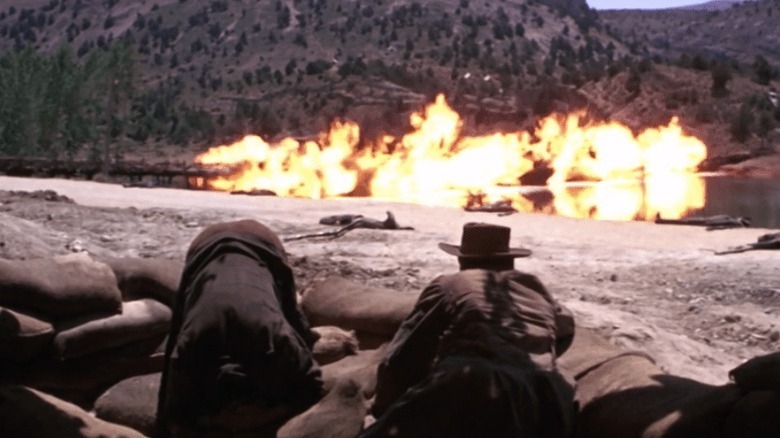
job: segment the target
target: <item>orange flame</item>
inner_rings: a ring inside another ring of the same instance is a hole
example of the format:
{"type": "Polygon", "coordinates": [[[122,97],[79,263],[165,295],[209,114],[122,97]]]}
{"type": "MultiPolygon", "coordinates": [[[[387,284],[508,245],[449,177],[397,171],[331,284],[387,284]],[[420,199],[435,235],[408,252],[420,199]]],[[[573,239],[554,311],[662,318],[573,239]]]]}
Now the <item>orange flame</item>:
{"type": "MultiPolygon", "coordinates": [[[[238,166],[230,176],[204,180],[201,188],[230,191],[270,190],[281,196],[320,198],[360,194],[389,200],[444,205],[463,205],[466,192],[488,192],[494,187],[519,186],[519,177],[533,169],[536,162],[546,163],[554,172],[547,184],[555,196],[554,209],[561,215],[610,219],[632,219],[660,212],[665,217],[680,217],[689,209],[702,207],[704,200],[703,182],[691,175],[706,156],[706,146],[694,137],[684,134],[676,117],[666,126],[646,130],[638,135],[619,123],[583,124],[584,113],[543,118],[534,134],[523,131],[474,137],[461,135],[462,119],[446,102],[444,95],[438,95],[434,102],[409,117],[412,131],[399,138],[387,136],[359,148],[360,128],[356,123],[337,121],[316,140],[303,141],[287,138],[273,145],[252,134],[233,144],[214,147],[196,157],[196,163],[238,166]],[[643,187],[612,184],[591,186],[573,190],[566,188],[569,180],[612,181],[625,178],[644,181],[643,187]]],[[[526,211],[533,208],[527,199],[516,193],[511,197],[516,208],[526,211]]]]}

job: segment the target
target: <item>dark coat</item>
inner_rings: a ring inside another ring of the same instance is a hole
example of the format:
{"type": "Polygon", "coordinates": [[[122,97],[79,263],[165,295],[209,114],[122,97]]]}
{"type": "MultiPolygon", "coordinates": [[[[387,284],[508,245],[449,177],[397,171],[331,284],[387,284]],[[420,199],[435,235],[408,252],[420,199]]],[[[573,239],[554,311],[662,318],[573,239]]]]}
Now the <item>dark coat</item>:
{"type": "Polygon", "coordinates": [[[414,309],[396,333],[378,370],[377,392],[373,412],[378,421],[363,432],[364,437],[387,436],[394,432],[403,437],[430,436],[483,436],[564,437],[572,433],[573,409],[573,389],[555,369],[555,359],[561,339],[573,336],[573,322],[565,320],[561,309],[536,277],[516,271],[465,270],[453,275],[440,276],[423,291],[414,309]]]}
{"type": "Polygon", "coordinates": [[[312,358],[311,349],[316,337],[297,305],[293,276],[279,238],[264,226],[253,220],[212,225],[194,239],[188,251],[180,285],[175,301],[159,396],[158,421],[161,435],[167,434],[173,425],[195,428],[213,425],[210,418],[238,404],[272,407],[289,404],[293,411],[306,408],[320,398],[322,382],[319,368],[312,358]]]}

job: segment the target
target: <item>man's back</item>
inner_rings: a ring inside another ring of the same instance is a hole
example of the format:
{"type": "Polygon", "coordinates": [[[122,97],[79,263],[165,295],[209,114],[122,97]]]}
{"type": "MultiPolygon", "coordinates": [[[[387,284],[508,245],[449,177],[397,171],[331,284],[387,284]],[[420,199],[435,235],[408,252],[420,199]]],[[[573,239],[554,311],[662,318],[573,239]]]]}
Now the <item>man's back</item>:
{"type": "Polygon", "coordinates": [[[377,392],[373,410],[378,422],[366,431],[365,436],[382,436],[392,428],[402,430],[402,436],[424,436],[431,431],[446,432],[453,436],[469,436],[473,427],[493,427],[498,436],[566,436],[571,430],[573,389],[554,369],[557,333],[556,315],[559,307],[536,277],[516,271],[496,271],[471,269],[438,277],[423,291],[414,310],[396,334],[378,371],[377,392]],[[433,414],[437,404],[441,413],[433,414]]]}

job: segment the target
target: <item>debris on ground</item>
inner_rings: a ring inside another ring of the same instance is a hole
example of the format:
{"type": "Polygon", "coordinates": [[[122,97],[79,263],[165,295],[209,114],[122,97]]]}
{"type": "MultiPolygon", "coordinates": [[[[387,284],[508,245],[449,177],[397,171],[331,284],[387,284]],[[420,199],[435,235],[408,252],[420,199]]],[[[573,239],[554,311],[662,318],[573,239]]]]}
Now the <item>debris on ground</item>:
{"type": "Polygon", "coordinates": [[[348,231],[359,228],[368,229],[393,230],[414,230],[414,227],[402,226],[400,227],[391,211],[386,211],[387,218],[381,221],[376,219],[367,218],[358,214],[350,214],[327,216],[320,219],[319,223],[329,225],[341,225],[341,227],[335,230],[301,234],[283,237],[283,241],[291,241],[319,237],[330,237],[335,238],[340,237],[348,231]]]}
{"type": "Polygon", "coordinates": [[[518,210],[512,205],[512,201],[508,199],[504,199],[490,203],[486,202],[487,195],[482,192],[469,192],[466,204],[463,209],[468,212],[478,212],[499,213],[503,215],[506,215],[518,212],[518,210]]]}
{"type": "Polygon", "coordinates": [[[768,233],[770,234],[765,234],[759,237],[756,242],[732,247],[726,250],[715,252],[716,255],[720,255],[740,253],[752,250],[773,250],[780,249],[780,233],[768,233]]]}
{"type": "Polygon", "coordinates": [[[266,189],[253,189],[251,190],[235,190],[230,192],[230,194],[235,195],[261,196],[278,196],[274,191],[266,189]]]}
{"type": "Polygon", "coordinates": [[[660,213],[656,213],[655,224],[671,224],[682,225],[705,226],[708,231],[738,228],[750,227],[752,222],[750,217],[734,217],[727,215],[718,215],[703,217],[696,216],[682,219],[667,219],[661,218],[660,213]]]}

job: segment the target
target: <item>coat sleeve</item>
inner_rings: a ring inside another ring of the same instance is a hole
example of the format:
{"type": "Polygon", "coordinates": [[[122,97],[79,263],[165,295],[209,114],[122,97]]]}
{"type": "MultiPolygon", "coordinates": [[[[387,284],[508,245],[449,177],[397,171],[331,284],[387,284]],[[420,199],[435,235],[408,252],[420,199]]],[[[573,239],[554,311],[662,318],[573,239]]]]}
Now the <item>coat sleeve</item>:
{"type": "Polygon", "coordinates": [[[443,291],[437,278],[422,293],[412,312],[402,323],[388,347],[387,353],[378,368],[376,397],[372,410],[373,415],[378,417],[407,390],[423,380],[430,370],[437,354],[439,338],[449,323],[443,291]]]}

